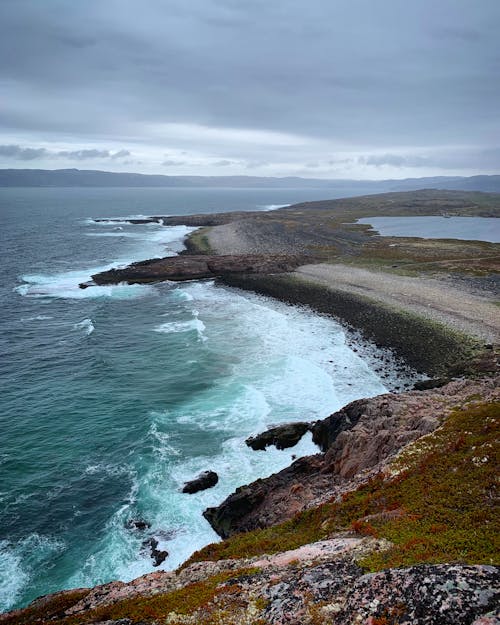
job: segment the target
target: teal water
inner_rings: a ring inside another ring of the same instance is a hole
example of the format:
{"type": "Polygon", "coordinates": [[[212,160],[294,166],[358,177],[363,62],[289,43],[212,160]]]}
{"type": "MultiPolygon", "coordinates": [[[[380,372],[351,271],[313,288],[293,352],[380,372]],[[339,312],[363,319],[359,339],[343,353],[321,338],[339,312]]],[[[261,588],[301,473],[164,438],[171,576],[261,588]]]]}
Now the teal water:
{"type": "Polygon", "coordinates": [[[170,554],[161,568],[174,568],[198,548],[217,538],[200,514],[207,506],[217,504],[238,486],[287,466],[293,454],[315,453],[316,449],[307,437],[293,450],[254,453],[244,445],[244,439],[275,422],[322,418],[352,399],[383,392],[389,383],[374,372],[376,357],[363,345],[355,350],[337,322],[272,300],[203,282],[78,289],[78,284],[98,269],[150,257],[177,253],[188,229],[181,226],[95,224],[91,218],[149,214],[185,214],[202,211],[255,209],[314,198],[314,190],[38,189],[0,189],[2,262],[1,295],[3,304],[0,371],[2,387],[0,475],[0,609],[22,606],[39,595],[61,589],[121,579],[128,580],[154,569],[144,540],[154,536],[170,554]],[[184,481],[209,468],[219,472],[218,486],[192,497],[178,492],[184,481]],[[145,518],[152,526],[143,533],[127,529],[128,519],[145,518]]]}

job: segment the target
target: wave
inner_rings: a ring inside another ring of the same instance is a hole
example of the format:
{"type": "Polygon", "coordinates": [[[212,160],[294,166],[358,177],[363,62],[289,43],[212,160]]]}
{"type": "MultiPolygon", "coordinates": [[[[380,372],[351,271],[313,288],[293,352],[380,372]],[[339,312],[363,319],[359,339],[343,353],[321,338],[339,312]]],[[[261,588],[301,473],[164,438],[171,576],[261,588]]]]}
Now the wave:
{"type": "Polygon", "coordinates": [[[84,330],[86,335],[89,336],[95,330],[95,326],[93,324],[91,319],[87,318],[76,324],[74,326],[75,329],[82,329],[84,330]]]}
{"type": "Polygon", "coordinates": [[[62,541],[34,533],[15,543],[4,540],[0,541],[0,611],[7,611],[13,606],[24,591],[29,588],[32,576],[39,570],[56,554],[64,550],[66,544],[62,541]]]}
{"type": "Polygon", "coordinates": [[[290,206],[290,204],[268,204],[266,205],[260,205],[258,208],[262,211],[271,211],[290,206]]]}
{"type": "Polygon", "coordinates": [[[36,321],[49,320],[54,318],[52,316],[44,315],[38,315],[36,316],[29,317],[23,318],[21,318],[20,322],[27,322],[36,321]]]}
{"type": "Polygon", "coordinates": [[[204,331],[206,328],[205,324],[199,319],[196,317],[188,321],[176,321],[164,323],[154,328],[154,332],[165,333],[165,334],[174,333],[191,332],[193,331],[197,333],[198,337],[201,341],[206,341],[207,337],[205,336],[204,331]]]}
{"type": "MultiPolygon", "coordinates": [[[[35,298],[92,299],[102,297],[110,297],[116,299],[126,299],[144,296],[155,288],[147,285],[132,285],[124,284],[101,286],[96,286],[86,289],[79,289],[79,283],[89,282],[92,274],[127,265],[138,260],[149,258],[174,255],[183,247],[182,243],[186,235],[196,228],[184,226],[165,227],[154,224],[155,228],[141,233],[130,233],[130,238],[139,243],[129,254],[106,265],[94,267],[82,270],[73,270],[61,273],[49,274],[36,274],[24,275],[20,278],[24,282],[13,289],[20,295],[35,298]]],[[[105,236],[125,236],[121,233],[104,233],[105,236]]],[[[133,226],[140,229],[142,226],[133,226]]]]}

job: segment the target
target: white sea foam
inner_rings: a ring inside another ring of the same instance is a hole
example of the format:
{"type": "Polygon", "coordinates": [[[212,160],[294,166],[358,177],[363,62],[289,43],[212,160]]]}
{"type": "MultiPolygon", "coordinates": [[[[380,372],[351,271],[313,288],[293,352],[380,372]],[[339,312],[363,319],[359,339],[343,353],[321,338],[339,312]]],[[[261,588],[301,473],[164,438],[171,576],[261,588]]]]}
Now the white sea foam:
{"type": "MultiPolygon", "coordinates": [[[[124,251],[124,256],[107,265],[96,266],[86,269],[50,274],[32,274],[22,276],[23,284],[17,286],[14,290],[22,296],[38,298],[89,299],[104,297],[109,297],[117,299],[126,299],[144,296],[154,288],[147,285],[133,285],[123,284],[100,286],[93,286],[86,289],[80,289],[78,284],[87,282],[91,279],[91,275],[114,268],[125,266],[138,260],[169,255],[173,255],[182,248],[182,242],[184,238],[193,228],[183,226],[165,227],[153,224],[154,228],[150,228],[146,231],[142,226],[134,226],[142,231],[132,237],[136,244],[133,249],[124,251]]],[[[110,233],[114,235],[124,236],[122,233],[110,233]]]]}
{"type": "Polygon", "coordinates": [[[199,318],[194,318],[188,321],[166,322],[154,328],[154,331],[161,333],[178,333],[195,331],[200,339],[204,341],[206,340],[205,334],[204,336],[205,325],[199,318]]]}
{"type": "Polygon", "coordinates": [[[86,335],[89,336],[95,330],[95,326],[93,324],[91,319],[87,318],[76,324],[74,326],[75,329],[82,329],[84,330],[86,335]]]}
{"type": "Polygon", "coordinates": [[[284,208],[290,206],[290,204],[266,204],[268,205],[263,205],[259,206],[259,209],[263,211],[271,211],[276,210],[280,208],[284,208]]]}
{"type": "Polygon", "coordinates": [[[32,573],[39,568],[43,568],[45,562],[65,548],[65,543],[48,537],[33,533],[17,543],[13,543],[6,541],[0,541],[0,611],[8,610],[13,606],[21,594],[29,585],[32,573]]]}
{"type": "MultiPolygon", "coordinates": [[[[137,500],[152,525],[148,535],[162,538],[159,545],[171,554],[160,568],[174,569],[195,550],[219,538],[201,516],[204,508],[218,504],[237,487],[280,470],[289,465],[294,455],[301,456],[318,452],[309,433],[296,446],[283,452],[272,447],[265,452],[254,452],[243,443],[246,438],[280,422],[323,418],[353,399],[385,392],[386,388],[376,374],[347,344],[344,331],[334,320],[255,295],[243,295],[233,290],[213,287],[211,283],[190,283],[182,286],[184,305],[191,309],[192,320],[170,321],[154,329],[160,333],[195,331],[202,316],[205,336],[210,340],[198,349],[210,349],[212,354],[222,354],[229,367],[221,380],[205,390],[186,397],[181,406],[162,412],[150,412],[150,434],[154,458],[140,478],[137,500]],[[216,470],[220,480],[215,487],[191,497],[180,492],[182,484],[206,469],[216,470]],[[196,437],[220,437],[217,451],[209,456],[197,453],[196,437]],[[188,455],[179,449],[169,430],[181,438],[183,429],[193,433],[193,448],[188,455]]],[[[116,519],[110,524],[108,540],[85,566],[99,576],[104,570],[126,580],[153,570],[152,563],[137,537],[131,536],[116,519]]]]}

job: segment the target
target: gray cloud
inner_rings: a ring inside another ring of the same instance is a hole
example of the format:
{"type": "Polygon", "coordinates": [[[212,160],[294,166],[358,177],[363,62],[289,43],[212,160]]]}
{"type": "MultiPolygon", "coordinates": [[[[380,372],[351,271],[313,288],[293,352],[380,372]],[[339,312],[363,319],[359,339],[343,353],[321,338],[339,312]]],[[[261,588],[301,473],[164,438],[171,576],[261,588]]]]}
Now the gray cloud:
{"type": "Polygon", "coordinates": [[[212,164],[217,167],[227,167],[232,165],[234,163],[231,161],[226,159],[222,159],[212,164]]]}
{"type": "Polygon", "coordinates": [[[131,152],[127,150],[120,150],[112,153],[110,150],[86,149],[82,149],[70,151],[66,150],[54,151],[43,148],[24,147],[14,144],[9,145],[0,145],[0,156],[18,160],[32,160],[46,158],[61,158],[69,160],[106,159],[110,159],[114,160],[123,158],[131,155],[131,152]]]}
{"type": "Polygon", "coordinates": [[[166,160],[161,163],[163,167],[164,166],[168,167],[181,166],[186,164],[186,161],[174,160],[166,160]]]}
{"type": "Polygon", "coordinates": [[[55,156],[66,158],[72,160],[83,160],[90,159],[109,158],[110,154],[108,150],[86,149],[70,151],[60,151],[55,154],[55,156]]]}
{"type": "Polygon", "coordinates": [[[326,160],[336,150],[347,155],[338,159],[370,169],[434,166],[417,159],[381,163],[382,150],[390,157],[405,151],[419,155],[419,149],[445,150],[451,147],[493,149],[500,145],[497,108],[500,98],[498,30],[500,23],[499,0],[449,0],[412,2],[360,0],[289,0],[236,2],[232,0],[151,1],[145,4],[135,0],[79,1],[53,0],[4,0],[0,4],[0,77],[3,95],[0,127],[5,143],[65,142],[70,135],[75,146],[66,148],[68,161],[86,159],[68,155],[89,144],[101,151],[100,143],[140,145],[146,163],[159,165],[166,145],[178,154],[185,150],[191,163],[231,161],[231,167],[248,168],[250,163],[279,163],[288,168],[326,160]],[[227,131],[223,137],[179,134],[175,128],[188,126],[227,131]],[[271,134],[275,141],[244,140],[236,133],[243,130],[271,134]],[[303,138],[303,145],[285,145],[278,135],[303,138]],[[349,153],[365,154],[368,160],[358,162],[349,153]]]}
{"type": "Polygon", "coordinates": [[[41,158],[47,154],[47,150],[43,148],[24,148],[18,145],[0,145],[0,156],[10,158],[16,160],[33,160],[41,158]]]}
{"type": "Polygon", "coordinates": [[[111,154],[110,153],[110,158],[114,160],[127,157],[131,155],[131,151],[123,149],[111,154]]]}

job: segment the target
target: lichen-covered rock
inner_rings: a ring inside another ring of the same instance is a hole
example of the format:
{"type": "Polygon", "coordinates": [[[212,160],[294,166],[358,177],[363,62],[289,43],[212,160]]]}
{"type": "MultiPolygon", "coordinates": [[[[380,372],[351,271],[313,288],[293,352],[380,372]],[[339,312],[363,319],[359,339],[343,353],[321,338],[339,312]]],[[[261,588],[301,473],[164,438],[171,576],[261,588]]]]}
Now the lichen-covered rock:
{"type": "Polygon", "coordinates": [[[498,608],[500,596],[499,568],[491,566],[424,565],[401,569],[388,570],[360,577],[351,584],[345,594],[345,602],[331,623],[337,625],[346,625],[350,623],[373,625],[380,623],[403,625],[470,625],[478,618],[498,608]]]}

